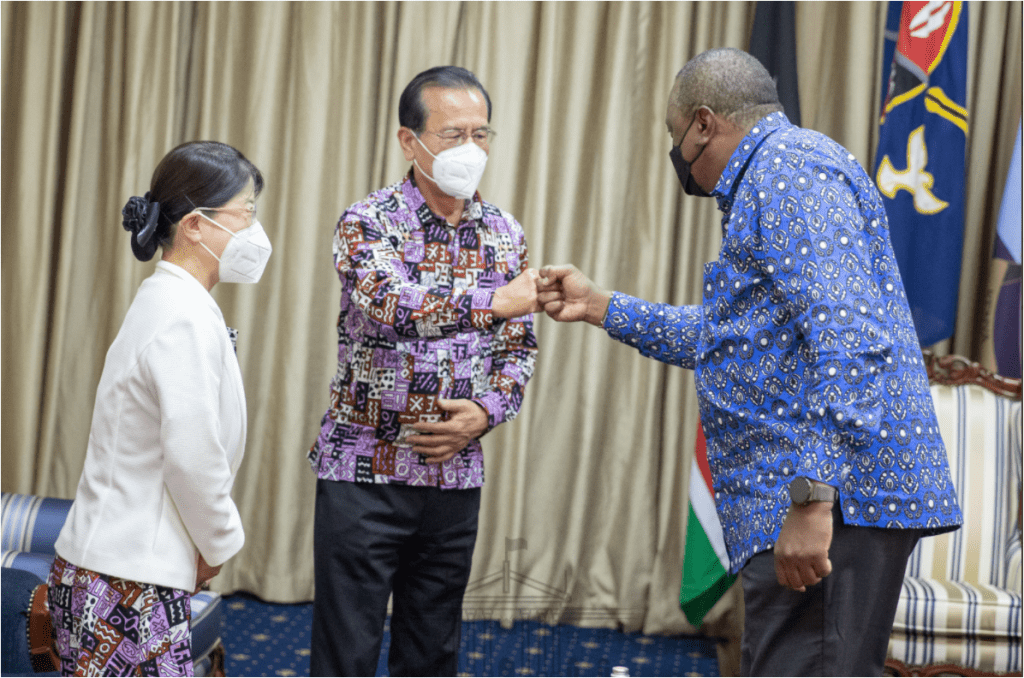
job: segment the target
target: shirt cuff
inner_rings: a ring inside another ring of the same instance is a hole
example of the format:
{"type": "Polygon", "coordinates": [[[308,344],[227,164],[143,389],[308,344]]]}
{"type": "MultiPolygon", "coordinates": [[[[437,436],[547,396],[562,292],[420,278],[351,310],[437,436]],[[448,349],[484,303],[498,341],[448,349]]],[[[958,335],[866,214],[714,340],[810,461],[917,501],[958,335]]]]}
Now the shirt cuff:
{"type": "Polygon", "coordinates": [[[625,341],[625,334],[628,330],[631,321],[637,317],[638,313],[635,306],[640,303],[644,303],[640,299],[618,292],[612,292],[608,307],[603,322],[603,328],[615,339],[619,341],[625,341]]]}
{"type": "Polygon", "coordinates": [[[472,292],[471,302],[470,323],[473,328],[484,331],[489,330],[494,326],[494,318],[492,310],[494,293],[493,290],[481,289],[477,289],[472,292]]]}
{"type": "Polygon", "coordinates": [[[492,391],[486,392],[476,397],[471,400],[482,407],[487,414],[488,418],[488,425],[485,431],[481,435],[481,437],[492,430],[493,428],[504,421],[504,399],[497,393],[492,391]]]}

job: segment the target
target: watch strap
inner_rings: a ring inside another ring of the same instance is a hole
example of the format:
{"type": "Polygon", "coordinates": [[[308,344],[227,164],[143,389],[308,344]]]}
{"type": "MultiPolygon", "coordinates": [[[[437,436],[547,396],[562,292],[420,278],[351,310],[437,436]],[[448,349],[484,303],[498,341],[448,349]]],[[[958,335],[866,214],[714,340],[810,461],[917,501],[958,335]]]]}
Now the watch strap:
{"type": "Polygon", "coordinates": [[[816,502],[835,502],[838,498],[838,492],[836,488],[832,486],[812,481],[810,495],[807,503],[816,502]]]}

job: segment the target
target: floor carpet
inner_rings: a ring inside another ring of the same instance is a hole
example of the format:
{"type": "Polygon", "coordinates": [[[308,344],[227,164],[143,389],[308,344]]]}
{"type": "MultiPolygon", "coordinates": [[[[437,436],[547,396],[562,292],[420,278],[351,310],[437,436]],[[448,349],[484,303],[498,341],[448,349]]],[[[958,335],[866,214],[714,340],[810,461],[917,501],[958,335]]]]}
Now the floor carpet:
{"type": "MultiPolygon", "coordinates": [[[[511,629],[505,629],[496,621],[466,621],[463,626],[459,668],[460,676],[609,676],[613,666],[626,666],[632,676],[717,676],[718,667],[713,640],[696,636],[649,636],[619,633],[613,630],[551,625],[533,621],[516,622],[511,629]]],[[[223,639],[226,650],[226,673],[230,676],[309,676],[309,647],[312,612],[312,604],[270,604],[245,594],[226,596],[226,617],[223,639]]],[[[391,635],[386,627],[377,676],[387,676],[386,657],[391,635]]]]}

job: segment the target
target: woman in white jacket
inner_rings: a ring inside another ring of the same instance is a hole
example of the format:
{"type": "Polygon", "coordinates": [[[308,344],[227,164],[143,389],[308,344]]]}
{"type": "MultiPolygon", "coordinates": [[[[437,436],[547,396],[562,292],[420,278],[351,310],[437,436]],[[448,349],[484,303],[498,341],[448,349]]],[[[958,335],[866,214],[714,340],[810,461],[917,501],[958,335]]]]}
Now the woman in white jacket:
{"type": "Polygon", "coordinates": [[[141,262],[150,260],[160,245],[163,253],[154,273],[142,283],[108,352],[98,388],[84,467],[71,511],[56,543],[57,557],[50,573],[48,597],[63,675],[192,675],[189,595],[218,573],[222,564],[242,547],[245,535],[230,491],[245,447],[246,407],[241,376],[229,329],[210,291],[217,282],[257,282],[272,248],[256,217],[255,201],[264,184],[261,172],[236,149],[214,141],[185,143],[169,152],[156,168],[146,197],[131,197],[122,211],[124,228],[131,233],[131,251],[141,262]]]}

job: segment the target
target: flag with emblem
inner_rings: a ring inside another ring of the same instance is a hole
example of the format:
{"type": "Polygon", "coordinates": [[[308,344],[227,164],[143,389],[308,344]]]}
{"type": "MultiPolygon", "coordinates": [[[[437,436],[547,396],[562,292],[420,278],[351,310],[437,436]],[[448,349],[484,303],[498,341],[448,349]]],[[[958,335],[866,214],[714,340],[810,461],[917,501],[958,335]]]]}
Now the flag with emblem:
{"type": "Polygon", "coordinates": [[[729,561],[722,528],[715,506],[710,469],[707,459],[706,444],[702,426],[698,425],[697,439],[689,483],[689,515],[687,524],[680,596],[680,605],[689,623],[696,627],[700,626],[705,616],[735,581],[736,575],[729,575],[729,561]]]}
{"type": "Polygon", "coordinates": [[[875,177],[889,220],[890,236],[920,343],[927,346],[952,336],[957,306],[963,236],[965,149],[969,127],[966,99],[968,27],[968,3],[933,1],[923,2],[889,2],[886,53],[892,53],[891,63],[884,64],[888,85],[883,106],[875,177]]]}
{"type": "Polygon", "coordinates": [[[998,287],[993,293],[996,303],[991,334],[993,340],[996,367],[999,374],[1019,379],[1022,375],[1022,363],[1021,348],[1023,344],[1021,307],[1022,291],[1022,129],[1019,125],[1012,157],[1001,204],[996,238],[993,267],[998,273],[998,287]]]}

